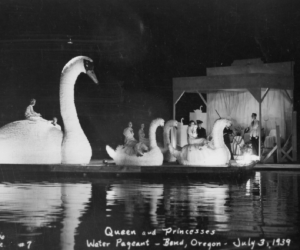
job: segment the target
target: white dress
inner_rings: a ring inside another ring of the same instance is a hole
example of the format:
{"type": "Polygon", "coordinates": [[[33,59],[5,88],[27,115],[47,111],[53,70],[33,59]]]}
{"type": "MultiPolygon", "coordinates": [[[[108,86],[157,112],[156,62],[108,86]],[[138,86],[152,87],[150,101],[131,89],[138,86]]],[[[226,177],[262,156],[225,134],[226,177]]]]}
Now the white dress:
{"type": "Polygon", "coordinates": [[[140,129],[138,133],[139,135],[139,142],[146,144],[146,146],[150,147],[149,146],[149,139],[145,138],[145,133],[143,129],[140,129]]]}
{"type": "Polygon", "coordinates": [[[187,130],[188,145],[189,144],[204,144],[202,143],[206,140],[203,138],[197,138],[197,127],[195,126],[191,127],[190,125],[187,130]]]}
{"type": "Polygon", "coordinates": [[[130,144],[129,145],[135,142],[136,144],[137,140],[134,137],[134,133],[132,128],[128,127],[129,128],[125,128],[123,132],[124,137],[125,135],[125,139],[124,143],[126,144],[130,144]]]}
{"type": "Polygon", "coordinates": [[[231,148],[233,155],[242,155],[242,153],[241,149],[244,145],[245,144],[243,138],[240,136],[234,136],[233,140],[231,144],[231,148]]]}
{"type": "Polygon", "coordinates": [[[32,118],[33,117],[40,117],[40,114],[36,113],[33,109],[33,107],[34,106],[30,105],[26,108],[25,114],[25,118],[28,119],[32,118]]]}
{"type": "Polygon", "coordinates": [[[33,106],[31,105],[30,105],[26,108],[25,113],[25,118],[32,121],[43,121],[48,122],[47,120],[43,119],[39,113],[37,113],[33,110],[33,106]]]}
{"type": "Polygon", "coordinates": [[[124,145],[125,149],[125,153],[132,155],[136,153],[135,148],[135,147],[138,142],[134,137],[134,133],[132,128],[128,127],[124,129],[123,134],[125,136],[124,145]]]}

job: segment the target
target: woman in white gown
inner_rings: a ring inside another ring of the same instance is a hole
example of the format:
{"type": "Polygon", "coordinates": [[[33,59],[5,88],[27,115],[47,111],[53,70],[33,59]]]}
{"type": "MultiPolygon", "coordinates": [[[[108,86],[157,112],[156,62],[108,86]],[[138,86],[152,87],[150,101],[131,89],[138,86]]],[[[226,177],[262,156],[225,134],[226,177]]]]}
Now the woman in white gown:
{"type": "Polygon", "coordinates": [[[124,129],[123,134],[125,137],[124,144],[130,146],[130,145],[134,145],[138,142],[137,141],[134,137],[133,125],[132,122],[129,122],[128,125],[128,127],[124,129]]]}
{"type": "Polygon", "coordinates": [[[145,128],[144,124],[141,124],[141,127],[139,131],[138,132],[139,138],[139,142],[146,144],[146,146],[150,147],[149,146],[149,139],[145,137],[144,126],[145,128]]]}
{"type": "Polygon", "coordinates": [[[30,101],[30,105],[26,108],[25,113],[25,118],[29,120],[36,121],[46,121],[47,123],[47,120],[43,119],[41,116],[41,114],[34,111],[33,107],[36,103],[36,100],[35,99],[31,99],[30,101]]]}
{"type": "Polygon", "coordinates": [[[242,153],[243,153],[241,149],[244,145],[245,144],[243,139],[241,135],[241,132],[237,132],[236,135],[237,136],[234,136],[231,144],[231,148],[233,155],[242,155],[242,153]]]}

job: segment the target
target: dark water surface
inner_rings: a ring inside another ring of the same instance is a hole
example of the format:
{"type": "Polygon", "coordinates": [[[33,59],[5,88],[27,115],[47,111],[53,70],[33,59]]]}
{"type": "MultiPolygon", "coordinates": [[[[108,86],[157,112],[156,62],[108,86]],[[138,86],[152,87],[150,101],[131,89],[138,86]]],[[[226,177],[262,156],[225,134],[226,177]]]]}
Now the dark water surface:
{"type": "Polygon", "coordinates": [[[119,176],[83,177],[49,177],[1,173],[0,184],[0,249],[133,249],[290,249],[298,249],[300,245],[300,212],[299,192],[300,188],[300,172],[254,172],[242,180],[230,179],[207,180],[204,176],[168,176],[134,177],[119,176]]]}

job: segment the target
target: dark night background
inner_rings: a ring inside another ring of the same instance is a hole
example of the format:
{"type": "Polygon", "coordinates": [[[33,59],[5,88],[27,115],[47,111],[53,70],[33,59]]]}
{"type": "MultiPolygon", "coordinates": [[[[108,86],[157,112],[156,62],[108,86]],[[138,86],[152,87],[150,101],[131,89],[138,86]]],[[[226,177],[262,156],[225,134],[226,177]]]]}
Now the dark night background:
{"type": "MultiPolygon", "coordinates": [[[[25,109],[32,97],[37,99],[36,111],[42,113],[44,118],[51,120],[53,116],[57,116],[62,126],[59,108],[59,79],[62,68],[73,56],[84,55],[91,57],[95,63],[95,69],[100,85],[94,85],[86,75],[79,76],[75,89],[75,101],[80,121],[97,157],[106,144],[114,146],[123,142],[122,132],[129,120],[133,122],[136,135],[141,121],[148,125],[153,118],[162,117],[167,121],[172,118],[172,78],[176,77],[205,75],[206,67],[230,66],[234,60],[241,59],[261,58],[265,63],[295,61],[295,102],[294,109],[299,112],[300,105],[297,97],[299,92],[300,14],[300,0],[294,0],[71,0],[1,0],[0,8],[0,125],[23,119],[25,109]],[[73,44],[67,44],[71,37],[73,44]]],[[[177,107],[178,119],[201,105],[201,100],[197,94],[189,94],[183,96],[177,107]]],[[[158,130],[158,141],[161,136],[158,130]]]]}

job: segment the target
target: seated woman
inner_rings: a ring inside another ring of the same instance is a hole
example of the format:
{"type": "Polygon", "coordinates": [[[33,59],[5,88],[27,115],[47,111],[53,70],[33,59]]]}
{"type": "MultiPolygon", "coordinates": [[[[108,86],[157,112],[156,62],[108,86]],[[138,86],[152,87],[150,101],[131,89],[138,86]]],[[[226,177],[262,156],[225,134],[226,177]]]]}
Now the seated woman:
{"type": "Polygon", "coordinates": [[[144,124],[141,124],[141,127],[139,131],[138,132],[139,138],[139,142],[146,144],[148,147],[149,145],[149,139],[145,137],[144,126],[145,128],[144,124]]]}
{"type": "Polygon", "coordinates": [[[128,127],[124,129],[123,134],[125,136],[124,145],[129,146],[134,146],[137,142],[137,141],[134,137],[133,126],[132,122],[129,122],[128,125],[128,127]]]}
{"type": "Polygon", "coordinates": [[[31,99],[30,101],[30,105],[26,108],[25,114],[25,118],[29,120],[36,121],[44,121],[48,122],[48,121],[42,118],[41,115],[42,114],[37,113],[33,110],[33,106],[36,104],[36,100],[35,99],[31,99]]]}
{"type": "Polygon", "coordinates": [[[189,122],[189,125],[187,131],[188,144],[203,144],[206,140],[203,138],[196,138],[198,137],[197,132],[197,126],[196,126],[194,121],[193,120],[189,122]]]}
{"type": "Polygon", "coordinates": [[[245,144],[240,132],[239,130],[233,138],[233,140],[231,144],[231,148],[233,155],[242,155],[243,151],[242,153],[241,149],[244,145],[245,144]]]}

